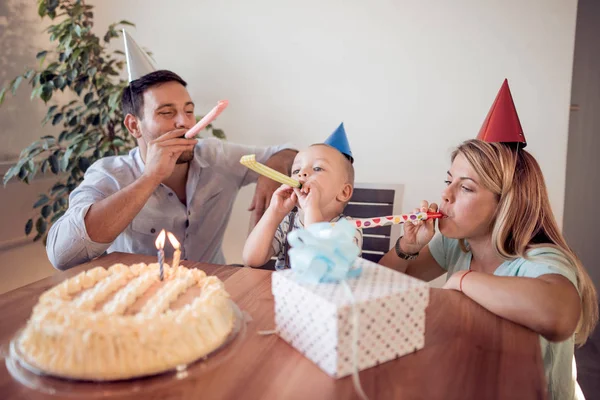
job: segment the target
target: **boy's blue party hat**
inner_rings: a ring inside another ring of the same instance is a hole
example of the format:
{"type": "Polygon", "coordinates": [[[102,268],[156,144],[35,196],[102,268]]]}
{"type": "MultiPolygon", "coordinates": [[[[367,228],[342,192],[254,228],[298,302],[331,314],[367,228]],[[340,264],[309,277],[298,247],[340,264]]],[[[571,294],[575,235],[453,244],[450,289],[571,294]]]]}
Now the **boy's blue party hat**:
{"type": "Polygon", "coordinates": [[[353,163],[353,158],[347,136],[345,131],[343,121],[338,127],[324,142],[324,143],[337,149],[343,154],[353,163]]]}

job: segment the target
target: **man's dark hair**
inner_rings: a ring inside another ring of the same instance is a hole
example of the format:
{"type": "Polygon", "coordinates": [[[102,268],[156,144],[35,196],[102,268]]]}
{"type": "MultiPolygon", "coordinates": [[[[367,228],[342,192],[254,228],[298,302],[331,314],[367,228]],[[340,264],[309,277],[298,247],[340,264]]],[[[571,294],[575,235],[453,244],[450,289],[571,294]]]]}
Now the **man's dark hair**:
{"type": "Polygon", "coordinates": [[[166,70],[158,70],[145,75],[138,79],[132,81],[123,91],[121,101],[123,116],[131,114],[141,119],[143,116],[143,108],[144,104],[143,97],[144,92],[150,88],[165,83],[175,81],[186,87],[187,83],[178,75],[173,72],[166,70]]]}

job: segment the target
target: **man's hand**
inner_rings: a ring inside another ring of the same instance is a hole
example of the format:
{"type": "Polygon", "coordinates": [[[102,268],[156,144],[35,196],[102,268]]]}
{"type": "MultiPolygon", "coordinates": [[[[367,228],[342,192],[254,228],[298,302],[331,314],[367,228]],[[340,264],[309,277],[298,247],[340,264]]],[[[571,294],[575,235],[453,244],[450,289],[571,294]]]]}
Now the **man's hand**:
{"type": "Polygon", "coordinates": [[[148,143],[145,163],[144,176],[150,178],[158,184],[170,176],[173,172],[177,160],[181,154],[185,151],[193,150],[198,141],[195,139],[188,139],[182,138],[186,131],[185,129],[178,129],[166,133],[154,140],[148,143]]]}
{"type": "Polygon", "coordinates": [[[253,198],[250,206],[248,210],[252,212],[250,222],[250,229],[252,229],[260,219],[269,205],[274,192],[280,187],[280,183],[263,176],[259,176],[253,198]]]}

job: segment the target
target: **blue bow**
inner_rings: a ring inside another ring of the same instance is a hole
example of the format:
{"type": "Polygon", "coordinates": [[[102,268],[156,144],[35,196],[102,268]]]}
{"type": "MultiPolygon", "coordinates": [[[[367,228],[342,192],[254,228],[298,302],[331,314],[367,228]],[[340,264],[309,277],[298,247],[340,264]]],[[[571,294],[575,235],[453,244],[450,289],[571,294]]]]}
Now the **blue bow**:
{"type": "Polygon", "coordinates": [[[360,249],[354,242],[355,226],[344,218],[332,225],[326,222],[313,224],[307,228],[295,230],[288,234],[288,241],[292,248],[289,250],[290,266],[298,280],[308,283],[322,283],[339,282],[349,278],[357,277],[362,273],[362,268],[352,268],[352,265],[360,253],[360,249]]]}

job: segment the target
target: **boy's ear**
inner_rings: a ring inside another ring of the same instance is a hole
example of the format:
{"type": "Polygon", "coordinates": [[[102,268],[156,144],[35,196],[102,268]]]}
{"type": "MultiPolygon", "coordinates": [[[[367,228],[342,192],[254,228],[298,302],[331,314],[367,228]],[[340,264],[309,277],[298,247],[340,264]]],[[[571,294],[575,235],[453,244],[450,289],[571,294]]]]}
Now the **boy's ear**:
{"type": "Polygon", "coordinates": [[[140,122],[135,116],[131,114],[127,114],[124,120],[124,124],[127,129],[133,137],[134,136],[138,140],[141,136],[140,122]]]}
{"type": "Polygon", "coordinates": [[[349,201],[352,196],[353,192],[353,187],[350,183],[346,183],[336,198],[339,202],[346,203],[349,201]]]}

